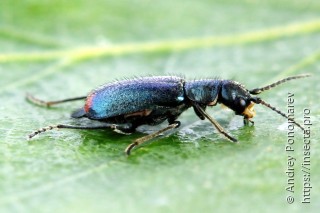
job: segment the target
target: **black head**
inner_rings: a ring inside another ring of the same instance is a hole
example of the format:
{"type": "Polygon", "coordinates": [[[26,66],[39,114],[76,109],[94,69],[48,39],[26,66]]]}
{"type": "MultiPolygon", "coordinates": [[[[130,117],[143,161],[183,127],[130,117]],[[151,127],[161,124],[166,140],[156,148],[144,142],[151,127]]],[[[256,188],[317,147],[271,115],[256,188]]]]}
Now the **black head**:
{"type": "Polygon", "coordinates": [[[253,108],[255,102],[255,98],[251,96],[250,92],[246,89],[245,90],[244,86],[234,81],[231,81],[227,80],[229,81],[224,81],[222,85],[221,90],[220,96],[218,100],[221,103],[231,109],[238,115],[242,115],[246,118],[248,119],[254,117],[256,113],[254,109],[253,108]]]}
{"type": "Polygon", "coordinates": [[[292,118],[290,118],[284,113],[267,103],[257,96],[252,96],[259,94],[264,91],[268,90],[290,80],[298,79],[301,78],[308,77],[311,75],[306,74],[304,75],[300,75],[289,77],[268,85],[264,87],[252,89],[253,90],[247,90],[245,87],[238,83],[233,81],[224,81],[222,85],[221,92],[218,101],[219,102],[225,105],[234,111],[238,115],[243,115],[245,119],[250,119],[256,115],[255,111],[253,108],[254,104],[260,104],[265,106],[291,121],[291,122],[295,124],[303,130],[303,128],[300,124],[295,122],[292,118]]]}

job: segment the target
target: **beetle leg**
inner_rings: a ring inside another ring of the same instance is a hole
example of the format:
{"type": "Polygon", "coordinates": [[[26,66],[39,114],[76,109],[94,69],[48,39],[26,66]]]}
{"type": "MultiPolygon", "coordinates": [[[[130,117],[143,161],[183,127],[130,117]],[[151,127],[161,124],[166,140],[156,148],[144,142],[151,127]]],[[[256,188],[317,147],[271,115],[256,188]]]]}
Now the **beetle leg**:
{"type": "Polygon", "coordinates": [[[197,103],[193,103],[193,105],[198,111],[200,113],[205,117],[214,125],[217,130],[227,138],[233,142],[237,142],[237,139],[234,138],[227,133],[220,124],[216,121],[200,107],[197,103]]]}
{"type": "Polygon", "coordinates": [[[249,119],[244,117],[243,121],[245,126],[249,126],[250,122],[251,123],[253,127],[254,125],[254,121],[253,121],[249,119]]]}
{"type": "Polygon", "coordinates": [[[30,139],[39,134],[53,129],[79,129],[86,130],[103,129],[110,128],[119,133],[120,132],[123,134],[128,134],[133,132],[134,130],[134,129],[130,123],[130,125],[124,124],[119,124],[121,125],[115,124],[106,123],[98,126],[78,126],[61,124],[48,126],[37,130],[28,135],[28,139],[30,139]]]}
{"type": "Polygon", "coordinates": [[[26,97],[27,100],[32,103],[36,105],[41,106],[50,107],[50,106],[62,103],[74,101],[86,99],[86,96],[77,97],[73,98],[66,99],[55,101],[46,101],[39,99],[35,97],[30,94],[27,94],[26,97]]]}
{"type": "Polygon", "coordinates": [[[136,127],[134,126],[130,123],[126,123],[122,124],[115,124],[111,125],[111,127],[113,130],[114,131],[121,134],[129,135],[135,131],[136,127]]]}
{"type": "Polygon", "coordinates": [[[130,155],[131,150],[135,147],[140,145],[156,137],[162,133],[169,130],[176,128],[180,126],[180,122],[178,121],[173,121],[175,122],[168,125],[168,126],[158,131],[145,136],[137,139],[132,143],[125,149],[125,153],[128,155],[130,155]]]}
{"type": "MultiPolygon", "coordinates": [[[[193,107],[194,111],[198,117],[202,120],[206,119],[205,118],[205,116],[199,112],[199,111],[194,105],[193,107]]],[[[204,111],[206,108],[206,106],[203,106],[199,105],[199,107],[201,107],[204,111]]]]}

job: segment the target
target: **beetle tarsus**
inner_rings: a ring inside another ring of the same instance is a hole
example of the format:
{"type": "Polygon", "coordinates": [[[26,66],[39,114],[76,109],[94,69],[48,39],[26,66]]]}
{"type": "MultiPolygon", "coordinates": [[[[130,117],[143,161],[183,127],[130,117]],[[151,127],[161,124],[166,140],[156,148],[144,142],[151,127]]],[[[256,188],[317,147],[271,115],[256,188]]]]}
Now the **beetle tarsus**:
{"type": "Polygon", "coordinates": [[[138,143],[136,142],[131,143],[128,147],[127,145],[127,148],[125,150],[126,155],[129,156],[131,152],[131,151],[134,147],[138,146],[138,143]]]}
{"type": "Polygon", "coordinates": [[[28,101],[36,105],[41,106],[48,107],[50,106],[50,102],[47,102],[43,100],[39,99],[28,93],[26,95],[27,102],[28,101]]]}
{"type": "Polygon", "coordinates": [[[59,125],[54,125],[56,126],[52,126],[44,127],[35,131],[32,133],[28,135],[28,140],[32,139],[33,137],[39,134],[47,131],[50,130],[59,128],[59,125]]]}

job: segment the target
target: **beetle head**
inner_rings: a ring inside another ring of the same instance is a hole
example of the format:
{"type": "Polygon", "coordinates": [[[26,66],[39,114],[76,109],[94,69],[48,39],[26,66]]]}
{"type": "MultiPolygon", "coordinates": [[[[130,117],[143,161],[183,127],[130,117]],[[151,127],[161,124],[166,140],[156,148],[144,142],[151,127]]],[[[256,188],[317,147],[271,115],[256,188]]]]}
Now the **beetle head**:
{"type": "Polygon", "coordinates": [[[280,115],[286,118],[303,130],[305,129],[298,123],[294,121],[294,119],[288,117],[287,115],[271,105],[267,103],[260,98],[256,96],[251,95],[257,95],[264,91],[266,91],[279,85],[291,80],[303,78],[311,76],[308,74],[299,75],[288,77],[275,82],[263,87],[257,88],[250,90],[245,89],[242,85],[236,82],[232,81],[225,81],[222,86],[221,92],[221,96],[219,102],[227,106],[233,110],[236,114],[245,116],[243,117],[248,120],[254,116],[255,116],[255,112],[253,108],[253,104],[260,104],[274,111],[280,115]]]}
{"type": "Polygon", "coordinates": [[[232,81],[225,81],[222,85],[219,101],[221,103],[231,109],[238,115],[242,115],[247,119],[254,117],[256,113],[253,107],[256,102],[255,100],[256,98],[251,96],[249,91],[248,90],[244,88],[244,86],[236,82],[232,81]]]}

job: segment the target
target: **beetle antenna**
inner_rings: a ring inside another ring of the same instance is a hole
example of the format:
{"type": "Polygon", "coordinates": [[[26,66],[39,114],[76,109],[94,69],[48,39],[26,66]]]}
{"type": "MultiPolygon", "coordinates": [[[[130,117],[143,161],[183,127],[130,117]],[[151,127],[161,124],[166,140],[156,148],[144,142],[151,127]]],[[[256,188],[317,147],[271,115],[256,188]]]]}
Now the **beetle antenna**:
{"type": "Polygon", "coordinates": [[[303,78],[311,76],[310,74],[301,74],[303,75],[298,75],[285,78],[276,82],[260,88],[256,88],[249,91],[249,93],[255,95],[259,94],[264,91],[268,90],[281,84],[291,80],[303,78]]]}
{"type": "Polygon", "coordinates": [[[55,101],[45,101],[37,98],[30,94],[26,94],[26,99],[30,102],[36,105],[41,106],[49,107],[53,105],[56,105],[62,103],[69,102],[73,101],[82,100],[86,98],[86,96],[77,97],[73,98],[66,99],[55,101]]]}
{"type": "Polygon", "coordinates": [[[282,112],[278,109],[272,106],[259,98],[257,98],[256,102],[257,104],[261,104],[267,107],[276,112],[282,116],[286,118],[297,126],[304,131],[304,128],[298,123],[293,119],[288,117],[285,113],[282,112]]]}

